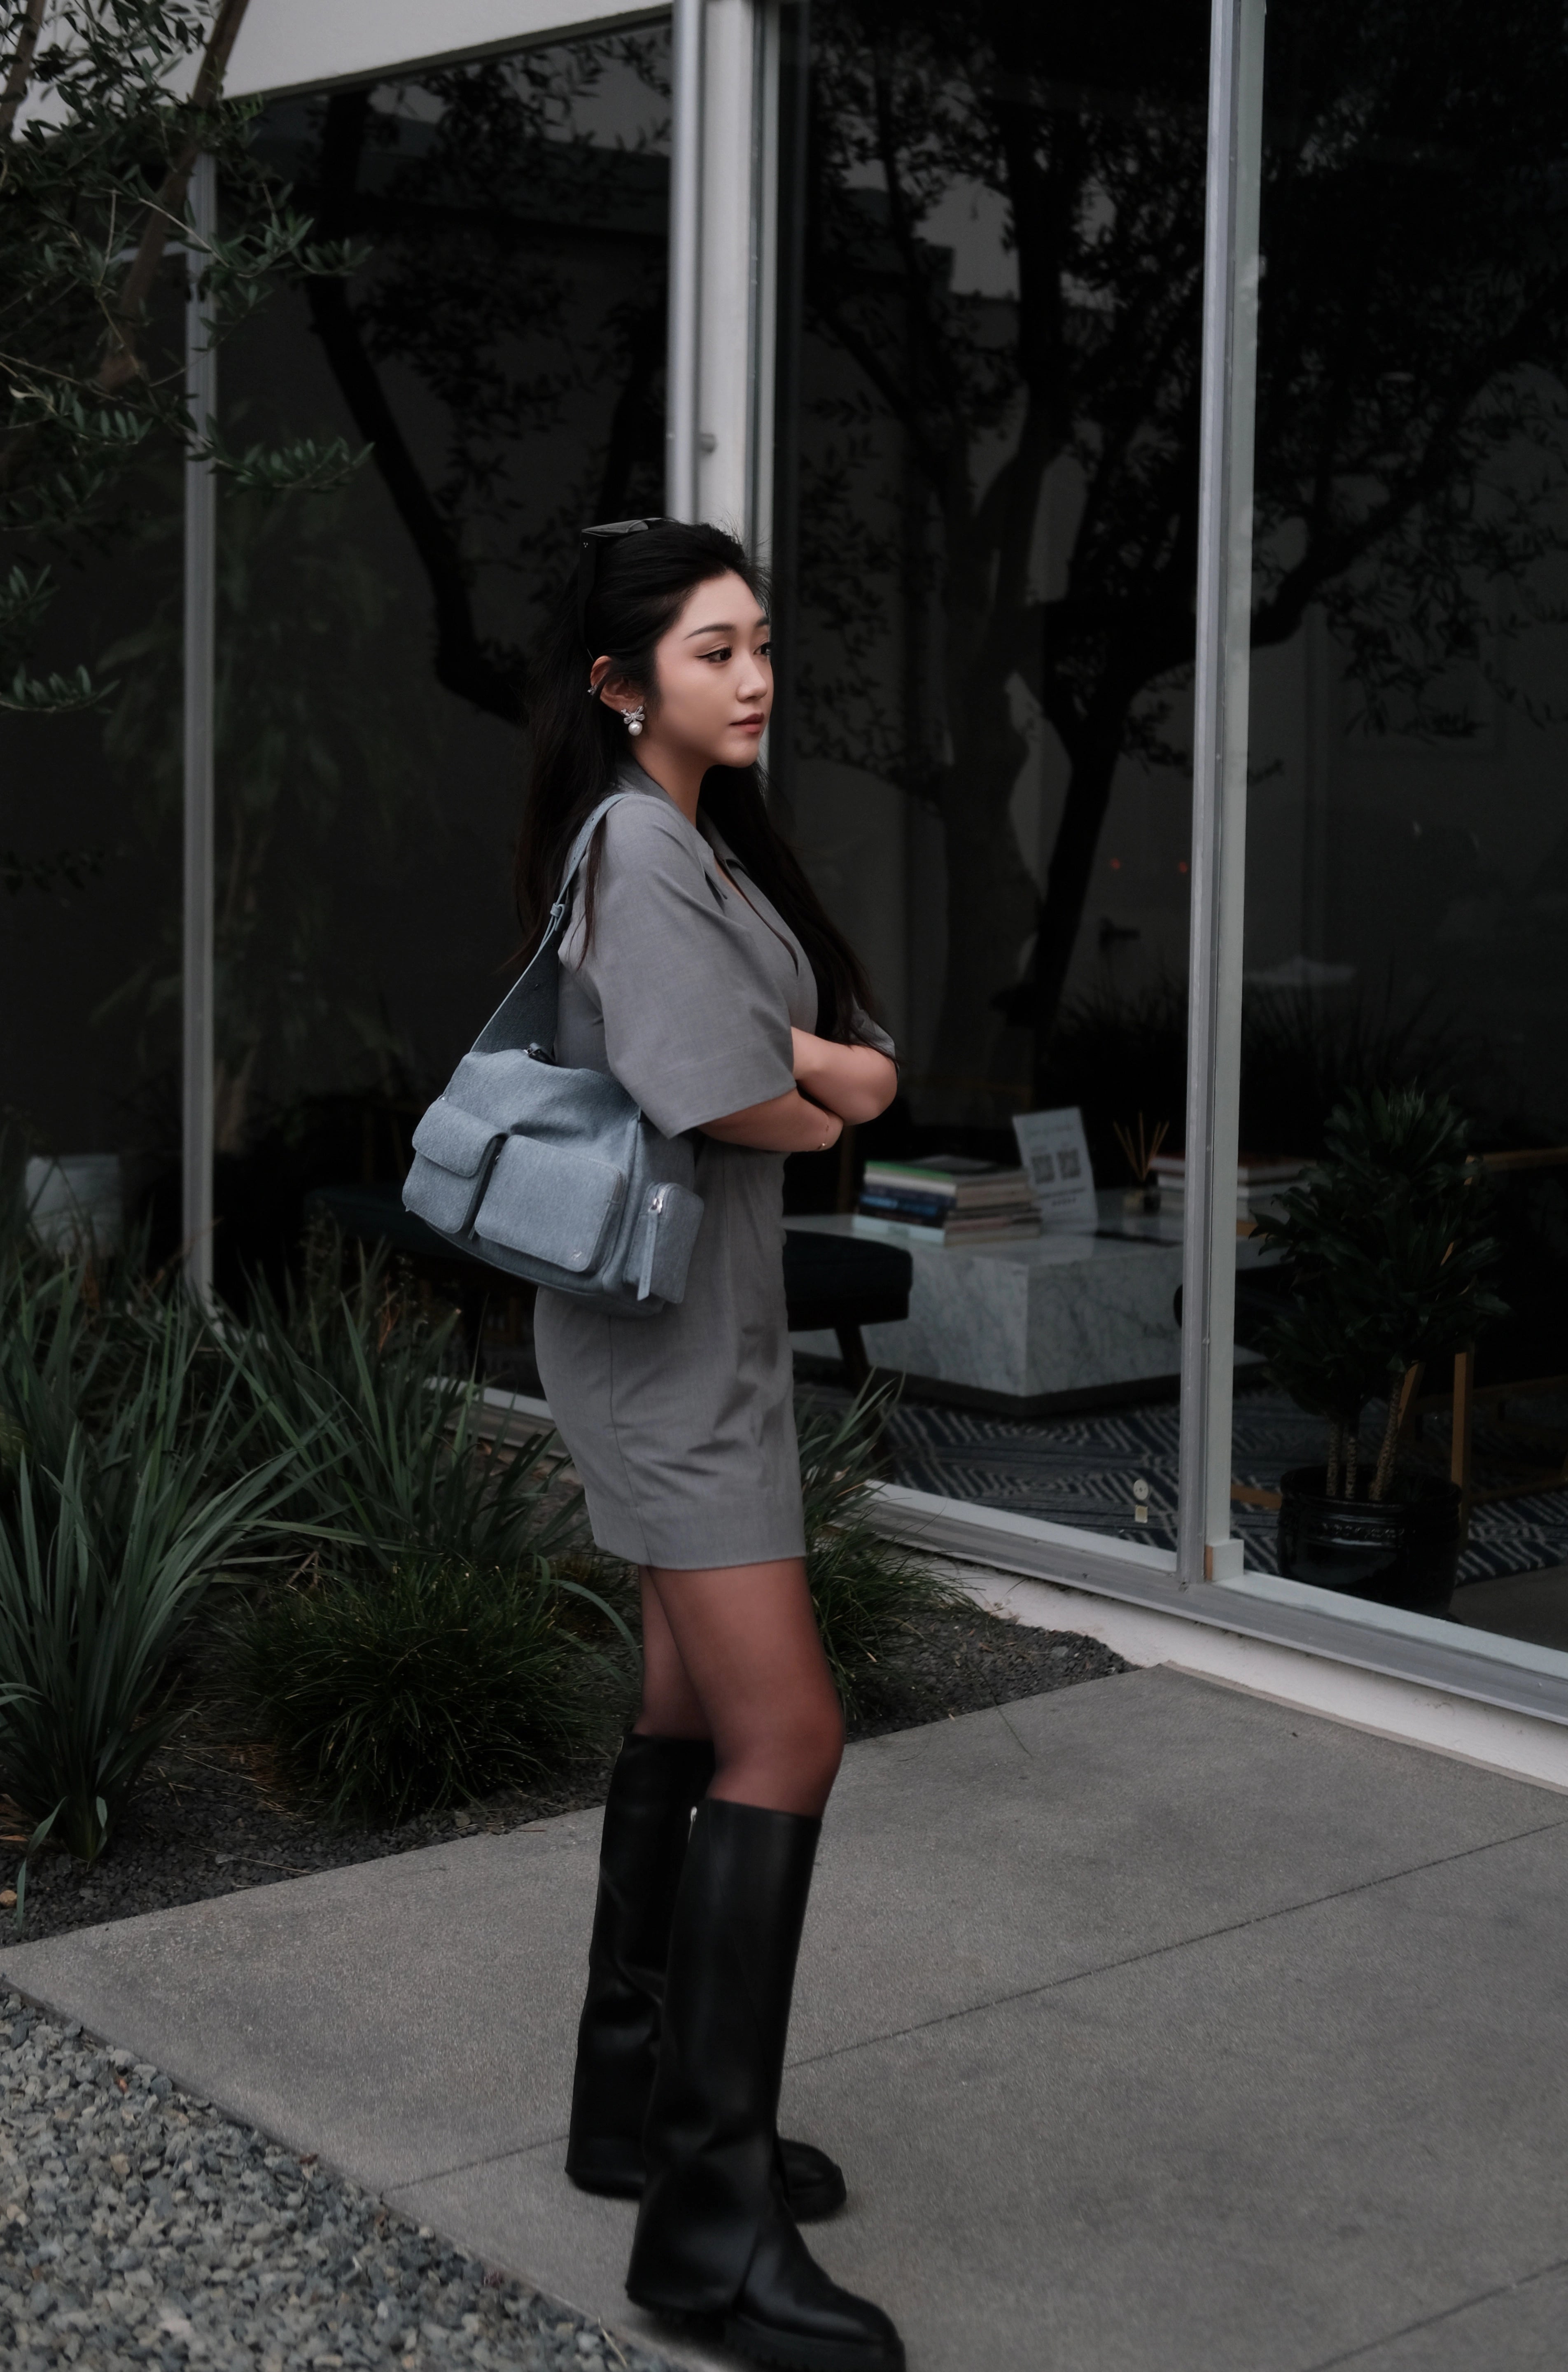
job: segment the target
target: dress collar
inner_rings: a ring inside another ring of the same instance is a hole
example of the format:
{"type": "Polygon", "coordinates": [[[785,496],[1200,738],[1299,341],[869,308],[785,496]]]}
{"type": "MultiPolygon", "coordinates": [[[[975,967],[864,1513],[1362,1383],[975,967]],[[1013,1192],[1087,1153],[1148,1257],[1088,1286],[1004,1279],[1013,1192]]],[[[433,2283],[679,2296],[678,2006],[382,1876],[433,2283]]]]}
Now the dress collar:
{"type": "MultiPolygon", "coordinates": [[[[714,857],[728,871],[750,874],[743,859],[737,855],[717,825],[704,813],[693,828],[704,846],[704,853],[714,857]]],[[[629,755],[623,760],[617,787],[656,796],[673,808],[683,823],[689,821],[668,792],[644,770],[635,759],[629,755]]]]}
{"type": "MultiPolygon", "coordinates": [[[[693,829],[701,849],[705,875],[721,907],[728,892],[725,878],[745,877],[749,890],[736,892],[785,948],[798,974],[804,951],[742,860],[734,852],[714,820],[704,815],[693,829]]],[[[684,825],[688,820],[668,794],[628,754],[618,777],[618,787],[658,796],[674,810],[684,825]]]]}

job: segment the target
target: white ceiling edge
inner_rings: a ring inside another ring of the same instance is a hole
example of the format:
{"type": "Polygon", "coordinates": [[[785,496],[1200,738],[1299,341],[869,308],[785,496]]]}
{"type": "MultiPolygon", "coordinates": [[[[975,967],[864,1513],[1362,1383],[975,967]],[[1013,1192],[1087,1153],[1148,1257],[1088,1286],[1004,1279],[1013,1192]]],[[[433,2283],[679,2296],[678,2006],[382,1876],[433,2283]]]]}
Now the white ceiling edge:
{"type": "MultiPolygon", "coordinates": [[[[225,81],[226,98],[271,96],[389,76],[549,41],[659,20],[668,15],[668,2],[608,7],[603,0],[250,0],[225,81]]],[[[52,89],[28,92],[18,111],[17,127],[59,122],[64,112],[52,89]]],[[[189,91],[198,66],[194,55],[181,59],[168,78],[170,90],[189,91]]]]}
{"type": "Polygon", "coordinates": [[[534,42],[647,21],[668,12],[656,5],[618,6],[567,0],[250,0],[226,78],[225,92],[229,98],[282,93],[394,74],[534,42]]]}

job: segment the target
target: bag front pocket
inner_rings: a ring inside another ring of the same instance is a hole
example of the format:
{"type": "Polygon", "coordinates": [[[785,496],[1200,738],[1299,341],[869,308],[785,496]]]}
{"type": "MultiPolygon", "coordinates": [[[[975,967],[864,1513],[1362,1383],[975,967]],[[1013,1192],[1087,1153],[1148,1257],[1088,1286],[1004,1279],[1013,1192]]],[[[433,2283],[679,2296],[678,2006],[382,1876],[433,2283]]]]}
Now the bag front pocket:
{"type": "Polygon", "coordinates": [[[614,1166],[576,1148],[509,1135],[502,1145],[473,1224],[475,1233],[489,1241],[579,1276],[597,1268],[625,1195],[625,1175],[614,1166]]]}
{"type": "Polygon", "coordinates": [[[505,1134],[442,1096],[429,1107],[413,1134],[414,1160],[403,1188],[404,1206],[443,1233],[460,1234],[469,1227],[475,1204],[482,1192],[490,1156],[505,1134]]]}
{"type": "Polygon", "coordinates": [[[629,1267],[636,1284],[638,1301],[653,1296],[677,1304],[683,1298],[691,1256],[695,1244],[704,1207],[702,1197],[672,1181],[660,1181],[648,1189],[631,1251],[629,1267]]]}

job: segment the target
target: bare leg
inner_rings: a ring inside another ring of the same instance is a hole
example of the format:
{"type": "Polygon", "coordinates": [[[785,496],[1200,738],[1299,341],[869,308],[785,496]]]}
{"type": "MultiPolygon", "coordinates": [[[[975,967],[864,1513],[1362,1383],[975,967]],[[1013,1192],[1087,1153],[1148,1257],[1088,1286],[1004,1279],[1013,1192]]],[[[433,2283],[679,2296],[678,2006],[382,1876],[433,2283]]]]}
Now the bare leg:
{"type": "Polygon", "coordinates": [[[633,1728],[639,1734],[669,1738],[707,1738],[710,1734],[707,1716],[687,1674],[648,1569],[639,1568],[642,1607],[643,1675],[641,1705],[633,1728]]]}
{"type": "Polygon", "coordinates": [[[730,1568],[653,1571],[648,1577],[678,1661],[714,1741],[717,1768],[709,1794],[719,1799],[817,1819],[823,1810],[842,1758],[843,1735],[842,1713],[818,1632],[803,1561],[790,1559],[730,1568]]]}

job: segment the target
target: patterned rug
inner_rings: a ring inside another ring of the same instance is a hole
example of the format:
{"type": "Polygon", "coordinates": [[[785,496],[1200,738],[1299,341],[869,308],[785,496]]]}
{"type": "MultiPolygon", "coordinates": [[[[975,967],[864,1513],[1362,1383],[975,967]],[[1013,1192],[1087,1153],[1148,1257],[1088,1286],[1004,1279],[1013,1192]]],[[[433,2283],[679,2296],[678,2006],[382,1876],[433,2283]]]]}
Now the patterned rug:
{"type": "MultiPolygon", "coordinates": [[[[898,1481],[908,1487],[1040,1517],[1114,1537],[1175,1547],[1179,1416],[1176,1404],[1024,1421],[910,1401],[893,1411],[889,1430],[898,1481]],[[1148,1485],[1146,1523],[1136,1522],[1133,1486],[1140,1479],[1148,1485]]],[[[1568,1564],[1568,1488],[1477,1507],[1458,1574],[1461,1584],[1568,1564]]],[[[1253,1389],[1237,1395],[1233,1430],[1233,1478],[1241,1484],[1272,1489],[1283,1470],[1322,1459],[1321,1427],[1281,1394],[1253,1389]]],[[[1277,1573],[1274,1511],[1235,1506],[1232,1524],[1245,1543],[1249,1569],[1277,1573]]],[[[1477,1435],[1478,1461],[1484,1481],[1490,1443],[1484,1429],[1477,1435]]],[[[1376,1439],[1375,1412],[1369,1413],[1365,1439],[1376,1439]]]]}

